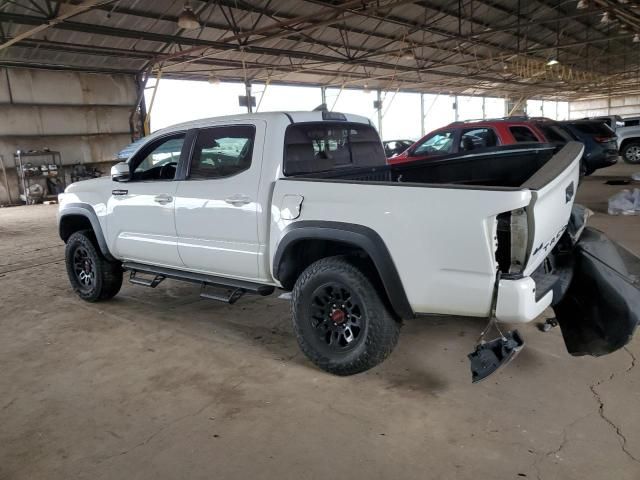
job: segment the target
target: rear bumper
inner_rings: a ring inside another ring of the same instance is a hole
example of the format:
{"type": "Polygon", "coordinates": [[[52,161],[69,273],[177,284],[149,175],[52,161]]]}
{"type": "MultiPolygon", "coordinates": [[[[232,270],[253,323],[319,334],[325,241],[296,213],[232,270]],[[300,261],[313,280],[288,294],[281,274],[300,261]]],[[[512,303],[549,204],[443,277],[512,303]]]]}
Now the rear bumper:
{"type": "Polygon", "coordinates": [[[498,321],[503,322],[524,323],[532,321],[536,318],[547,308],[552,304],[553,296],[553,291],[549,290],[542,295],[537,297],[536,292],[536,284],[532,277],[526,277],[516,280],[509,280],[503,279],[499,280],[495,315],[498,321]]]}
{"type": "Polygon", "coordinates": [[[585,159],[585,164],[589,170],[594,170],[607,167],[617,163],[619,155],[617,151],[604,151],[601,153],[593,156],[589,158],[585,159]]]}

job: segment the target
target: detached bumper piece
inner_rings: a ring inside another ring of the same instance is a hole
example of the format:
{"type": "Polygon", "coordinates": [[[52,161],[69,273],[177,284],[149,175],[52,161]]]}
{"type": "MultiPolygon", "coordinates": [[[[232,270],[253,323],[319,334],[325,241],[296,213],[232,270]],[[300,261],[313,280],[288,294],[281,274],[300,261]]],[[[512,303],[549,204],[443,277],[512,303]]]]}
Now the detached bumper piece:
{"type": "Polygon", "coordinates": [[[600,356],[613,352],[623,347],[630,341],[640,318],[640,258],[609,239],[600,231],[586,227],[574,248],[573,254],[575,262],[572,281],[564,298],[553,307],[569,354],[577,356],[585,355],[600,356]]]}
{"type": "Polygon", "coordinates": [[[471,365],[472,383],[476,383],[488,377],[501,367],[507,364],[522,350],[524,343],[517,330],[513,330],[506,333],[500,337],[490,341],[478,344],[474,352],[470,353],[468,356],[471,365]]]}

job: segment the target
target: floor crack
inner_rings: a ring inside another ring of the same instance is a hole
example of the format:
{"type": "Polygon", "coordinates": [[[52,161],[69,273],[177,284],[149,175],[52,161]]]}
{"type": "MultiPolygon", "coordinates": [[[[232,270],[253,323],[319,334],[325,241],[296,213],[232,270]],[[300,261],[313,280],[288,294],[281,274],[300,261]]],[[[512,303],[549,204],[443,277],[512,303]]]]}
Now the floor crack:
{"type": "MultiPolygon", "coordinates": [[[[629,451],[627,447],[627,438],[622,432],[620,427],[613,422],[604,412],[604,402],[597,390],[598,387],[604,383],[609,382],[616,376],[616,372],[610,374],[606,380],[601,380],[596,383],[589,386],[592,393],[598,403],[598,412],[601,418],[615,431],[622,450],[631,460],[637,463],[640,463],[640,459],[638,458],[629,451]]],[[[626,347],[622,348],[631,358],[631,363],[623,373],[625,374],[631,371],[636,366],[636,358],[632,352],[626,347]]]]}

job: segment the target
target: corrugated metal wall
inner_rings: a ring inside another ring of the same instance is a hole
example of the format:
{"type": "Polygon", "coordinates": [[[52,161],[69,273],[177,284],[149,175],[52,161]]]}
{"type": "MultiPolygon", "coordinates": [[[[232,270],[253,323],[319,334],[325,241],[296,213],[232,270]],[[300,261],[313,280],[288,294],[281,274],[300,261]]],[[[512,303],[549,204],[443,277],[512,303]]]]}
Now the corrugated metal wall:
{"type": "MultiPolygon", "coordinates": [[[[11,197],[15,203],[18,198],[18,185],[13,165],[13,156],[16,150],[37,150],[46,148],[61,152],[63,164],[70,165],[106,162],[114,159],[117,152],[131,141],[129,118],[137,99],[137,89],[134,77],[123,75],[109,75],[30,69],[0,68],[0,153],[6,166],[11,197]]],[[[9,199],[3,179],[0,179],[0,204],[7,203],[9,199]]]]}
{"type": "Polygon", "coordinates": [[[618,96],[613,97],[570,102],[569,106],[571,119],[590,117],[595,116],[618,115],[623,117],[634,116],[640,116],[640,96],[634,95],[618,96]]]}

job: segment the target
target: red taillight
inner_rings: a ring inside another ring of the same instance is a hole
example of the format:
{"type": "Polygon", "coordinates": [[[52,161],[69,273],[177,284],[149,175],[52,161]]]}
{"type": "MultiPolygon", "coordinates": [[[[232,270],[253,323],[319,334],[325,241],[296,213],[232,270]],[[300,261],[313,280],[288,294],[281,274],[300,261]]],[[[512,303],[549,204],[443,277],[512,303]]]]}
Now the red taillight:
{"type": "Polygon", "coordinates": [[[599,143],[607,143],[616,139],[616,137],[609,137],[597,136],[593,136],[594,140],[599,143]]]}

